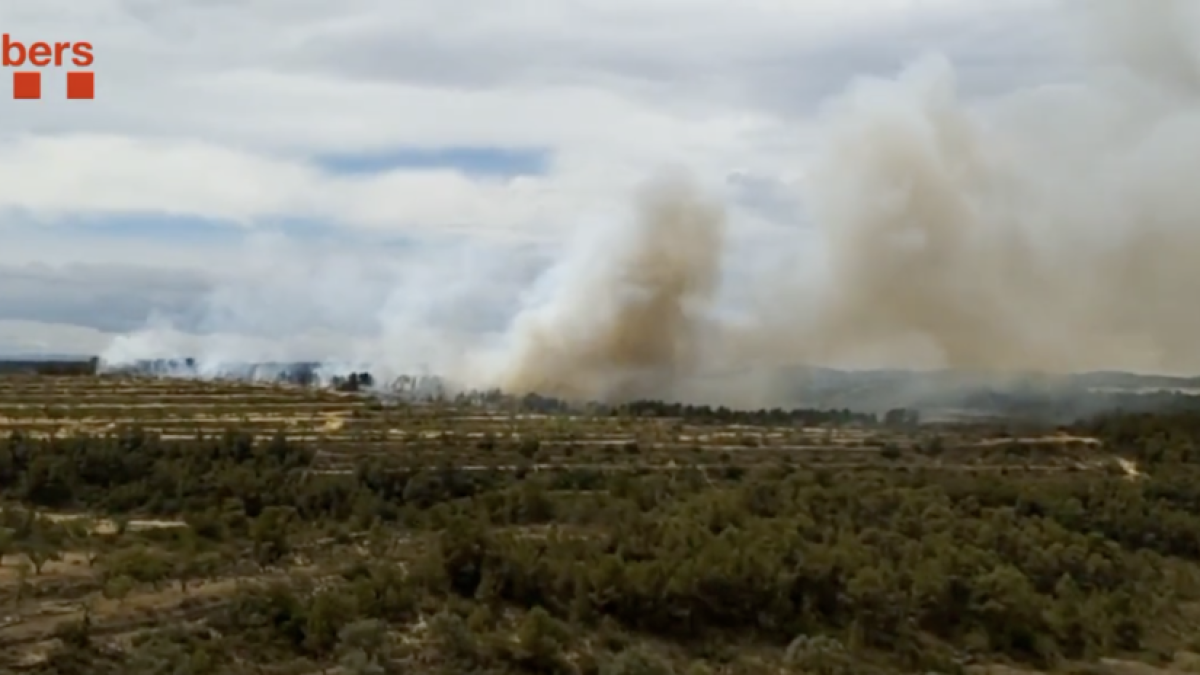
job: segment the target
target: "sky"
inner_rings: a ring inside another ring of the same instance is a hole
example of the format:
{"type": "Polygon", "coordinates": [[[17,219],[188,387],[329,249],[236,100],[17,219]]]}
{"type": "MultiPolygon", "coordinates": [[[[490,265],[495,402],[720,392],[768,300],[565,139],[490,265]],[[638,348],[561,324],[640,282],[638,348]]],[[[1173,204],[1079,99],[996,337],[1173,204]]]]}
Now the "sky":
{"type": "Polygon", "coordinates": [[[0,101],[0,355],[101,353],[116,336],[159,324],[188,335],[231,333],[323,344],[378,335],[399,312],[471,331],[497,327],[559,247],[581,231],[628,217],[632,191],[660,170],[683,170],[726,205],[737,269],[769,264],[777,237],[802,242],[808,224],[802,192],[807,161],[821,138],[825,102],[863,75],[891,76],[931,52],[954,60],[962,96],[979,100],[1072,77],[1050,3],[1033,0],[511,0],[501,3],[479,0],[10,0],[0,4],[0,28],[22,42],[89,40],[95,48],[96,100],[62,101],[63,71],[46,71],[41,101],[0,101]]]}

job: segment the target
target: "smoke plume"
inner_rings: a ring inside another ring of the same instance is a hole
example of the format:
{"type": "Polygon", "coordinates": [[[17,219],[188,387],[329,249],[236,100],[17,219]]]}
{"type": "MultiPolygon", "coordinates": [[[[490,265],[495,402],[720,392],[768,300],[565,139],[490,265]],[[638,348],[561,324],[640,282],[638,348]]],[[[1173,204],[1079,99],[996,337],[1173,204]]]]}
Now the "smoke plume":
{"type": "Polygon", "coordinates": [[[706,318],[718,281],[724,217],[719,206],[705,202],[682,178],[673,178],[651,185],[642,197],[639,220],[631,227],[598,232],[580,242],[549,276],[559,284],[549,303],[525,308],[512,323],[513,350],[502,358],[497,384],[508,391],[532,391],[566,397],[626,398],[663,392],[682,376],[693,373],[699,365],[706,318]]]}
{"type": "MultiPolygon", "coordinates": [[[[1095,58],[1085,83],[1020,92],[981,110],[968,107],[957,94],[954,70],[946,60],[932,57],[908,69],[897,81],[863,81],[832,108],[828,147],[812,172],[807,199],[829,246],[829,277],[806,349],[835,358],[854,348],[890,351],[894,360],[926,359],[928,365],[998,369],[1074,370],[1117,367],[1137,370],[1190,371],[1200,365],[1200,320],[1192,299],[1200,284],[1196,245],[1200,243],[1200,195],[1185,184],[1200,168],[1200,84],[1194,45],[1196,5],[1179,1],[1145,4],[1132,14],[1130,2],[1093,2],[1084,16],[1095,58]]],[[[784,326],[770,326],[767,334],[789,333],[784,326]]]]}
{"type": "MultiPolygon", "coordinates": [[[[409,355],[422,344],[440,350],[429,366],[470,386],[493,386],[574,397],[614,399],[650,395],[764,404],[774,397],[771,370],[800,363],[1052,371],[1111,369],[1181,373],[1200,371],[1200,188],[1200,23],[1200,4],[1185,0],[1097,0],[1067,8],[1078,21],[1083,68],[1071,83],[1027,89],[986,101],[964,101],[952,62],[932,54],[890,79],[862,78],[825,106],[822,149],[805,167],[804,203],[821,245],[820,270],[759,269],[737,322],[720,319],[717,303],[727,249],[723,211],[677,180],[654,184],[642,198],[641,218],[625,227],[587,233],[543,275],[529,278],[502,327],[439,339],[437,327],[410,313],[402,331],[394,324],[357,360],[403,368],[397,353],[409,355]]],[[[427,305],[467,300],[433,293],[427,305]]],[[[469,275],[458,284],[485,287],[490,281],[469,275]]],[[[781,236],[777,246],[802,246],[781,236]]]]}

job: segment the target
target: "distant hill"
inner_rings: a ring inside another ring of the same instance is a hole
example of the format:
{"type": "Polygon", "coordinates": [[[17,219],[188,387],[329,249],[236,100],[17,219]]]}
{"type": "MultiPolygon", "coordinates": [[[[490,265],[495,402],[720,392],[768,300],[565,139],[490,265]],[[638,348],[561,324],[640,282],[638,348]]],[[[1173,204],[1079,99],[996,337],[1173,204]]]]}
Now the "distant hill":
{"type": "Polygon", "coordinates": [[[63,362],[67,363],[80,362],[86,362],[96,357],[90,355],[68,354],[44,353],[28,353],[6,354],[0,353],[0,362],[63,362]]]}
{"type": "MultiPolygon", "coordinates": [[[[852,371],[818,367],[797,366],[757,372],[712,373],[696,380],[716,394],[726,387],[761,387],[770,395],[763,407],[835,409],[880,413],[901,407],[920,411],[925,420],[997,416],[1069,421],[1114,409],[1155,411],[1172,408],[1200,408],[1200,377],[1148,375],[1116,371],[1100,371],[1076,374],[1057,374],[955,370],[915,371],[899,369],[852,371]]],[[[311,362],[272,362],[225,364],[215,373],[200,368],[192,358],[145,360],[119,370],[161,376],[269,380],[306,384],[315,382],[322,364],[311,362]]],[[[87,374],[96,373],[98,358],[76,355],[43,355],[0,358],[0,373],[87,374]]],[[[438,378],[401,378],[383,387],[422,388],[438,378]]]]}
{"type": "Polygon", "coordinates": [[[1178,377],[1111,371],[1101,371],[1076,374],[1008,373],[959,370],[920,371],[887,370],[869,371],[843,371],[821,368],[796,368],[780,374],[788,398],[804,402],[804,407],[833,408],[878,412],[894,408],[920,409],[926,417],[966,417],[984,415],[1035,417],[1059,421],[1068,421],[1114,409],[1137,410],[1158,410],[1175,407],[1200,407],[1200,377],[1178,377]]]}
{"type": "Polygon", "coordinates": [[[53,356],[40,356],[38,357],[22,357],[6,359],[0,359],[0,374],[31,374],[54,375],[88,375],[96,373],[98,368],[98,357],[74,357],[60,358],[53,356]]]}

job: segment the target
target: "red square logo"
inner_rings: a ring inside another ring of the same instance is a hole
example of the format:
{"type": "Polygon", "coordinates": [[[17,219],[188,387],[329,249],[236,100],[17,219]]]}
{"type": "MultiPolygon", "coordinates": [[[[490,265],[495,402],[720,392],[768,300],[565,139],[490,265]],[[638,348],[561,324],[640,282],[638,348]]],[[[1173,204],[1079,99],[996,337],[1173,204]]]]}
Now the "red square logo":
{"type": "Polygon", "coordinates": [[[72,71],[67,73],[67,99],[83,99],[90,100],[94,98],[94,73],[90,71],[72,71]]]}
{"type": "Polygon", "coordinates": [[[36,100],[41,98],[41,73],[37,71],[18,71],[13,73],[13,99],[36,100]]]}

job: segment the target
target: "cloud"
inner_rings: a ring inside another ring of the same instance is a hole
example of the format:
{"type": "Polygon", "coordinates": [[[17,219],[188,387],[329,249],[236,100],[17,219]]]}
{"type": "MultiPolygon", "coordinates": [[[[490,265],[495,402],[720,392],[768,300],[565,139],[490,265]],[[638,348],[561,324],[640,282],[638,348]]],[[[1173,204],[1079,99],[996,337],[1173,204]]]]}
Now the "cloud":
{"type": "MultiPolygon", "coordinates": [[[[86,103],[55,99],[10,108],[0,152],[0,204],[41,213],[149,211],[249,221],[299,213],[374,229],[451,226],[543,228],[604,207],[662,164],[678,163],[717,183],[734,167],[778,174],[804,161],[794,145],[808,123],[802,114],[857,73],[892,70],[928,48],[966,51],[965,66],[998,70],[995,44],[1003,37],[1009,53],[1031,52],[1018,9],[1000,10],[997,3],[932,2],[901,12],[901,3],[808,2],[794,7],[765,2],[680,4],[675,0],[642,3],[583,1],[500,10],[483,2],[420,3],[356,0],[333,11],[316,4],[258,0],[217,4],[101,1],[65,18],[52,3],[0,8],[0,23],[20,39],[89,39],[95,43],[98,100],[86,103]],[[448,166],[349,177],[320,169],[319,156],[437,150],[449,147],[542,147],[551,158],[546,177],[500,181],[448,166]],[[973,26],[992,22],[1007,30],[982,42],[973,26]]],[[[998,80],[1028,78],[1028,69],[1015,69],[998,80]]],[[[46,91],[60,90],[52,71],[46,91]]]]}
{"type": "Polygon", "coordinates": [[[70,357],[89,356],[99,353],[111,344],[113,335],[99,330],[68,323],[64,324],[10,319],[0,319],[0,356],[8,358],[70,357]]]}
{"type": "Polygon", "coordinates": [[[539,214],[564,213],[562,200],[540,178],[472,178],[455,169],[392,170],[351,178],[307,162],[291,162],[197,141],[169,141],[111,136],[73,136],[45,138],[25,137],[0,147],[0,205],[51,219],[69,214],[148,212],[222,219],[250,226],[265,218],[308,217],[364,228],[393,229],[418,227],[433,228],[513,229],[536,223],[539,214]]]}
{"type": "MultiPolygon", "coordinates": [[[[53,325],[39,340],[70,324],[115,334],[155,316],[185,333],[322,333],[361,341],[408,333],[421,321],[453,331],[489,331],[511,316],[555,251],[577,232],[634,217],[631,193],[662,167],[686,167],[704,190],[727,204],[727,246],[717,298],[733,314],[762,270],[812,258],[800,194],[817,140],[819,103],[859,73],[889,74],[927,50],[947,52],[958,64],[968,97],[1069,76],[1044,2],[957,0],[777,3],[764,0],[576,0],[561,2],[346,0],[335,5],[309,0],[229,0],[225,1],[99,0],[81,5],[49,0],[0,5],[0,26],[19,40],[90,40],[96,46],[97,100],[61,101],[63,73],[47,72],[44,101],[8,104],[0,144],[0,318],[53,325]]],[[[430,331],[413,343],[449,343],[430,331]]]]}
{"type": "Polygon", "coordinates": [[[142,326],[149,315],[155,312],[185,313],[208,293],[209,284],[199,274],[178,270],[159,269],[125,265],[76,264],[65,266],[52,266],[36,263],[0,266],[0,318],[57,324],[72,324],[111,333],[131,331],[142,326]]]}

